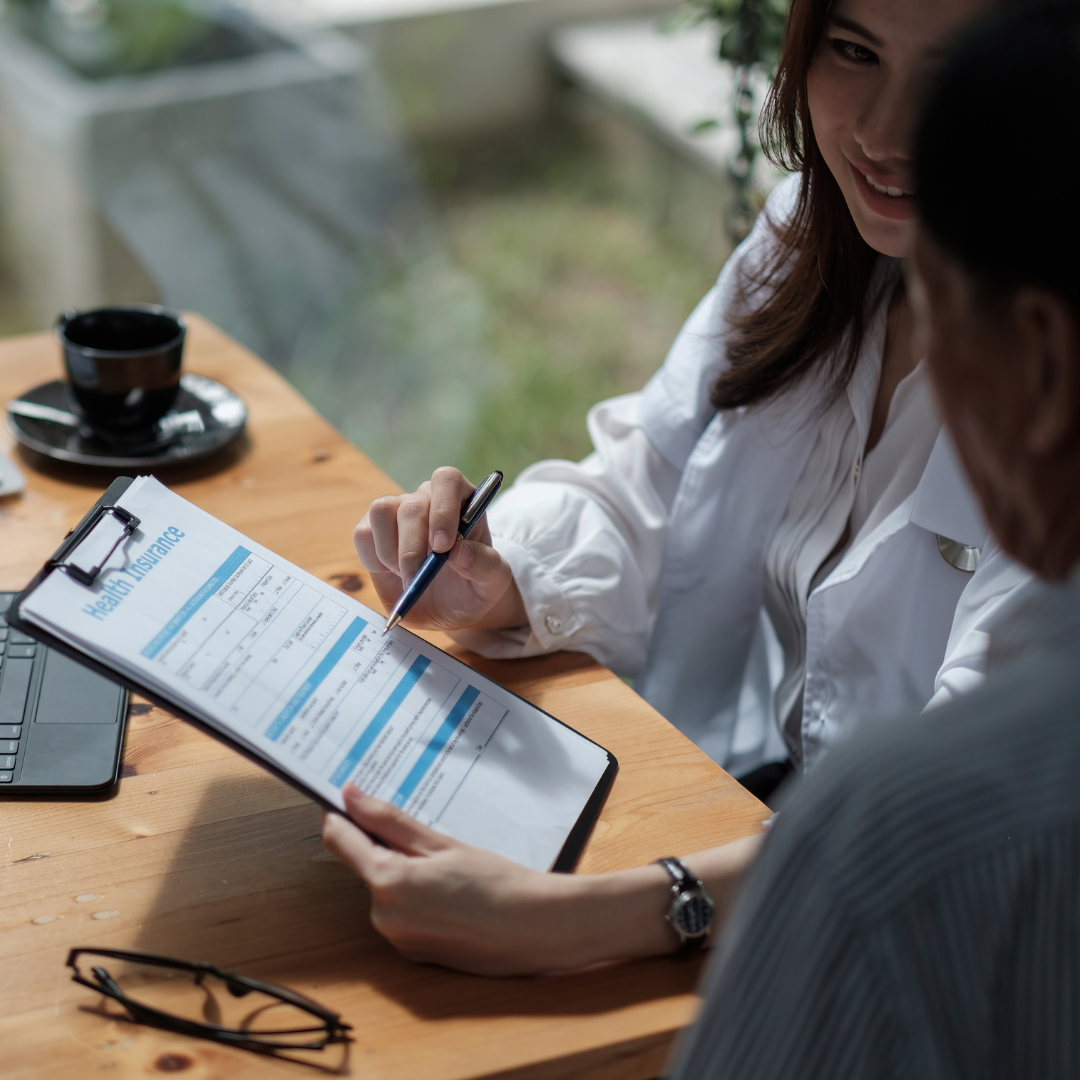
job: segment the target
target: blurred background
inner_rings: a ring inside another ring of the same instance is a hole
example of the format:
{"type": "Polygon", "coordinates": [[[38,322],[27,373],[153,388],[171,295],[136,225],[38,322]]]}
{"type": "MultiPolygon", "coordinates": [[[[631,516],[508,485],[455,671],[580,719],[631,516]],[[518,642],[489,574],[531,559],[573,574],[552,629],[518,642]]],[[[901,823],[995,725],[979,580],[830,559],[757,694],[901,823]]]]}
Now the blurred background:
{"type": "Polygon", "coordinates": [[[776,179],[756,150],[756,118],[775,58],[787,0],[135,0],[0,0],[0,334],[46,329],[62,309],[149,300],[203,313],[277,368],[350,439],[407,488],[417,485],[439,464],[454,463],[475,479],[498,467],[511,477],[537,458],[588,453],[584,414],[600,398],[640,388],[660,363],[679,327],[712,282],[776,179]]]}

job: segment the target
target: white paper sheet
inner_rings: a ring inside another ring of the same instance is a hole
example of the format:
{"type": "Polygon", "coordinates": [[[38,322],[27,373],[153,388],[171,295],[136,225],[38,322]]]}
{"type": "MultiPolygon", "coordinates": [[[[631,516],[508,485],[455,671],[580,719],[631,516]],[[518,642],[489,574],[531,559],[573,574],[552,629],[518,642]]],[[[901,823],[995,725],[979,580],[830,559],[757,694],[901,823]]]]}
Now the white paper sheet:
{"type": "MultiPolygon", "coordinates": [[[[609,763],[606,751],[401,627],[383,638],[384,617],[288,562],[190,504],[152,478],[138,478],[119,501],[141,520],[140,528],[114,551],[91,588],[56,570],[20,606],[22,617],[179,705],[270,760],[340,808],[342,787],[351,781],[444,832],[537,869],[549,869],[609,763]]],[[[115,541],[115,518],[103,518],[102,537],[88,536],[79,564],[97,560],[115,541]]]]}

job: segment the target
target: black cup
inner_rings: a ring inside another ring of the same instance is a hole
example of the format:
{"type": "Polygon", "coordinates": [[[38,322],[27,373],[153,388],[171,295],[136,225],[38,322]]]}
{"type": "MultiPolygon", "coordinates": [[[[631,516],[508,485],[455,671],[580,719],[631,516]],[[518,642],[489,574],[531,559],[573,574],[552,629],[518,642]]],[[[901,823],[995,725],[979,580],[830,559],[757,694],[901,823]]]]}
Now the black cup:
{"type": "Polygon", "coordinates": [[[144,441],[156,422],[171,408],[178,393],[186,325],[178,314],[156,305],[124,305],[85,312],[67,311],[58,319],[55,331],[63,350],[65,366],[71,390],[90,427],[111,439],[144,441]]]}

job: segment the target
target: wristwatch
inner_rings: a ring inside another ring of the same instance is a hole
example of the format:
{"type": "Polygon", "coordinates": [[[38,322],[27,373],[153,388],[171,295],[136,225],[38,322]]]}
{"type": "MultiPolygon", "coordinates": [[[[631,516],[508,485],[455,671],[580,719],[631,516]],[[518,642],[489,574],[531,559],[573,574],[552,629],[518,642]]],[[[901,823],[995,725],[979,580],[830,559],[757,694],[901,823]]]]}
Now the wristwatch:
{"type": "Polygon", "coordinates": [[[679,858],[667,857],[656,861],[665,869],[672,879],[672,902],[665,917],[680,938],[682,948],[689,949],[700,947],[707,939],[714,915],[714,905],[700,880],[696,879],[683,862],[679,858]]]}

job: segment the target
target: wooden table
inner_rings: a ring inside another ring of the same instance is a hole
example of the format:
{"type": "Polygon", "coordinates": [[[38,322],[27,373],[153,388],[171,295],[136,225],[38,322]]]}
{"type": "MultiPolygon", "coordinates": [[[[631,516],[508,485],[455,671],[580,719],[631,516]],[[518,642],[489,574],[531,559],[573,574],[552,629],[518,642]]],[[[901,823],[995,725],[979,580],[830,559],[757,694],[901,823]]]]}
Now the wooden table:
{"type": "MultiPolygon", "coordinates": [[[[467,1077],[651,1077],[661,1072],[675,1032],[693,1018],[700,958],[662,958],[558,977],[487,980],[403,961],[369,926],[365,888],[321,847],[319,810],[298,793],[170,714],[132,698],[122,778],[113,793],[93,801],[23,797],[0,799],[0,1076],[116,1077],[180,1072],[189,1077],[308,1076],[305,1067],[101,1017],[96,995],[72,983],[63,961],[71,945],[137,949],[194,959],[290,985],[339,1011],[355,1030],[346,1071],[371,1080],[448,1080],[467,1077]]],[[[351,547],[351,529],[372,498],[396,487],[270,369],[204,321],[193,317],[186,365],[235,387],[250,407],[250,431],[223,464],[162,474],[162,478],[194,503],[354,596],[378,603],[351,547]]],[[[614,751],[622,767],[578,868],[585,873],[612,870],[734,839],[758,830],[766,810],[612,674],[579,654],[508,663],[486,662],[433,635],[440,644],[614,751]]],[[[113,476],[56,465],[14,450],[7,434],[0,435],[28,476],[25,494],[0,500],[0,589],[19,590],[113,476]]],[[[57,347],[46,334],[0,341],[0,402],[61,373],[57,347]]]]}

